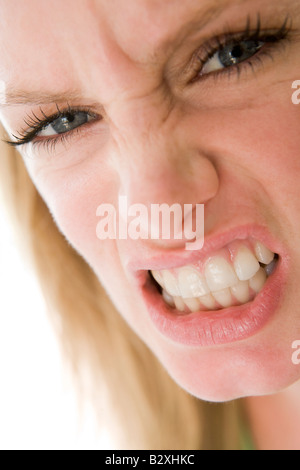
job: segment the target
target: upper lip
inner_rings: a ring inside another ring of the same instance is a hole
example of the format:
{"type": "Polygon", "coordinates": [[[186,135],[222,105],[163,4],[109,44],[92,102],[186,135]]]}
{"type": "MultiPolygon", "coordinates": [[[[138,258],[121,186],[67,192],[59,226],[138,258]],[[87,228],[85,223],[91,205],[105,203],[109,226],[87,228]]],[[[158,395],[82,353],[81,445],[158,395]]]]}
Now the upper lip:
{"type": "Polygon", "coordinates": [[[202,249],[197,251],[188,251],[183,248],[177,250],[153,248],[153,254],[149,254],[149,250],[147,249],[148,254],[143,258],[140,251],[136,259],[131,258],[127,265],[127,268],[135,278],[142,280],[148,270],[159,270],[176,268],[207,259],[211,255],[231,242],[238,239],[246,239],[251,237],[261,242],[272,251],[282,256],[284,248],[278,240],[273,237],[269,230],[265,227],[251,224],[237,227],[218,234],[211,235],[204,237],[204,245],[202,249]]]}

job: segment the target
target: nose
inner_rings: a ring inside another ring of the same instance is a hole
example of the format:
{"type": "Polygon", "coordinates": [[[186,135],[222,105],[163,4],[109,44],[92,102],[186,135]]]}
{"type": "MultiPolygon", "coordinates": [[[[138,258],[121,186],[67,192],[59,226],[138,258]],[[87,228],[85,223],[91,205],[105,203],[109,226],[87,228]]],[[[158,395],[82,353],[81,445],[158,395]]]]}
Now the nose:
{"type": "MultiPolygon", "coordinates": [[[[182,231],[185,216],[194,219],[194,209],[196,204],[206,204],[215,197],[218,191],[219,183],[218,175],[213,163],[205,154],[201,147],[201,138],[198,143],[194,136],[191,140],[180,113],[165,113],[157,105],[155,109],[137,108],[127,108],[126,117],[122,123],[115,127],[114,137],[115,145],[113,158],[119,181],[119,195],[127,198],[126,210],[136,204],[144,207],[145,211],[139,211],[139,220],[141,233],[157,233],[157,219],[149,219],[149,215],[155,205],[163,205],[181,207],[182,219],[176,229],[174,220],[174,233],[168,242],[170,246],[176,242],[176,230],[182,231]]],[[[126,213],[120,215],[125,217],[126,213]]]]}

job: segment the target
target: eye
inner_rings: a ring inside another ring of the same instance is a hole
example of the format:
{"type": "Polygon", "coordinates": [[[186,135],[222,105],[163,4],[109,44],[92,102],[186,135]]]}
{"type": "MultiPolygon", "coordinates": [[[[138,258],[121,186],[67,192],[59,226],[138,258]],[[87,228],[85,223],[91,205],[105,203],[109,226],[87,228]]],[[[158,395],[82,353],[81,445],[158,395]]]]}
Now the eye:
{"type": "Polygon", "coordinates": [[[235,65],[237,65],[249,59],[259,52],[265,43],[263,41],[250,39],[248,40],[244,40],[239,42],[233,41],[226,45],[222,47],[209,58],[203,66],[201,71],[201,75],[206,75],[212,72],[218,71],[229,67],[235,65]]]}
{"type": "Polygon", "coordinates": [[[91,121],[94,118],[86,112],[82,111],[76,112],[67,112],[62,115],[43,127],[35,136],[41,137],[50,136],[67,133],[91,121]]]}
{"type": "Polygon", "coordinates": [[[14,141],[4,141],[14,147],[21,146],[30,143],[37,145],[41,143],[44,145],[50,144],[54,146],[60,141],[65,141],[67,137],[71,137],[75,131],[80,131],[86,124],[102,120],[102,116],[93,112],[90,108],[72,108],[69,106],[64,110],[60,110],[57,105],[57,113],[49,116],[40,108],[42,118],[33,112],[32,115],[28,115],[24,121],[28,129],[23,129],[17,133],[18,135],[13,134],[14,141]]]}

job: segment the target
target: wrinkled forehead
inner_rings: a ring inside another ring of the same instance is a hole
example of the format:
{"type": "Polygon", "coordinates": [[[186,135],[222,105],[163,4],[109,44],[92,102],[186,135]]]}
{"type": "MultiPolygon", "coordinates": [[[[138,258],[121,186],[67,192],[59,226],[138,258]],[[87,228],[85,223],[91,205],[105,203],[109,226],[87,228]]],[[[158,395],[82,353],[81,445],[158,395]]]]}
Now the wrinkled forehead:
{"type": "Polygon", "coordinates": [[[53,0],[49,2],[45,0],[0,0],[0,45],[1,49],[0,72],[5,80],[10,76],[19,77],[23,82],[28,74],[31,81],[38,77],[41,83],[51,67],[52,73],[57,72],[59,80],[64,80],[64,75],[77,63],[77,72],[93,59],[106,66],[114,52],[116,45],[130,58],[142,63],[154,57],[163,47],[167,48],[169,43],[177,39],[179,41],[182,34],[179,30],[182,25],[183,30],[196,21],[204,25],[212,15],[217,15],[220,10],[231,4],[238,4],[246,0],[108,0],[63,0],[53,0]]]}
{"type": "MultiPolygon", "coordinates": [[[[74,81],[77,89],[82,89],[82,84],[93,83],[99,84],[99,92],[113,87],[112,80],[123,73],[125,63],[134,63],[142,67],[158,67],[176,45],[182,44],[193,31],[198,34],[227,10],[228,12],[227,22],[236,9],[241,10],[244,4],[248,4],[248,13],[252,6],[256,12],[262,3],[272,8],[289,0],[211,0],[71,0],[25,0],[0,0],[0,93],[4,86],[26,89],[43,89],[46,84],[49,91],[74,87],[74,81]]],[[[127,76],[128,84],[132,85],[132,77],[127,76]]]]}

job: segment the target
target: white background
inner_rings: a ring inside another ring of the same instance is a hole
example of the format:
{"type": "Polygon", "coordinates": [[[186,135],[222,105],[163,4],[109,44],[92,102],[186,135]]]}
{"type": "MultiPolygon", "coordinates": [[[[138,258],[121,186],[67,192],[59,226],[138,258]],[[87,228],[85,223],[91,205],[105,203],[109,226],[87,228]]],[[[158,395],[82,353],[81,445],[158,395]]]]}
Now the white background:
{"type": "Polygon", "coordinates": [[[63,365],[55,335],[47,318],[44,302],[33,274],[25,264],[16,248],[13,234],[0,203],[0,446],[0,450],[42,449],[108,449],[113,447],[105,429],[102,433],[97,432],[92,407],[87,404],[83,417],[79,412],[73,385],[63,365]]]}

